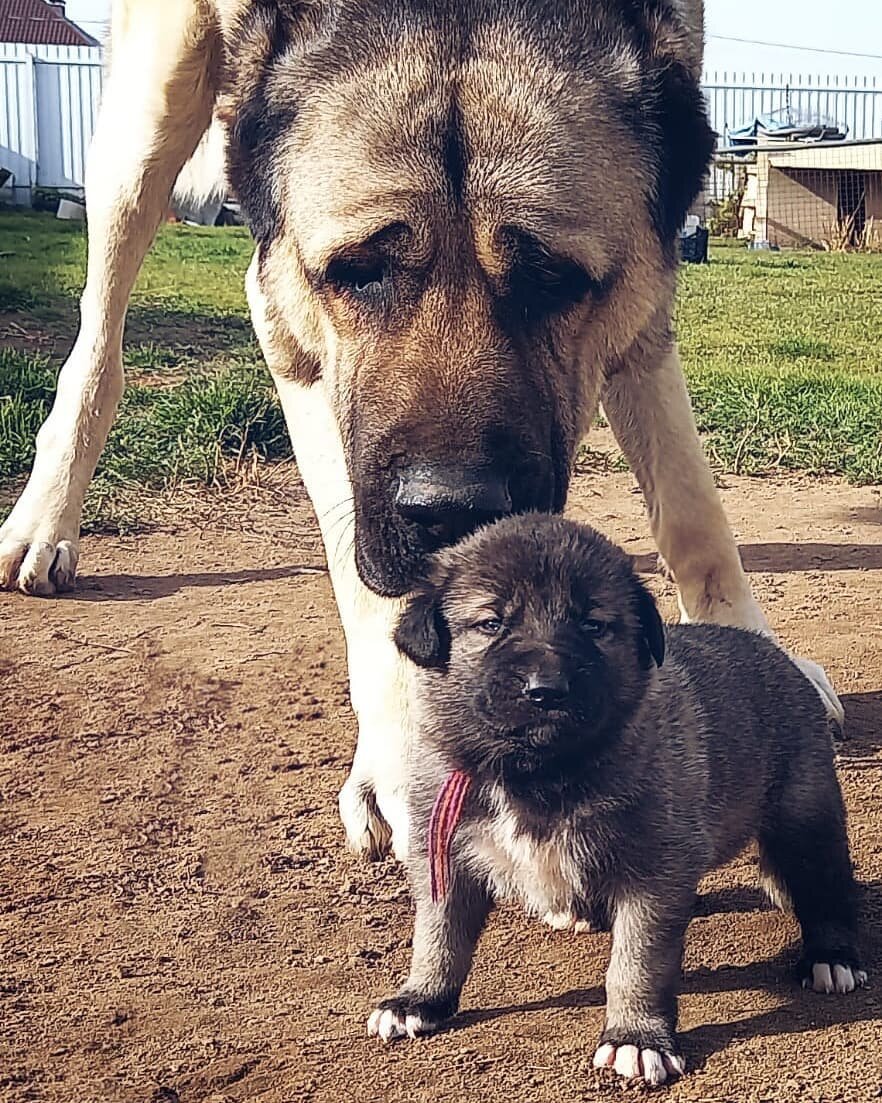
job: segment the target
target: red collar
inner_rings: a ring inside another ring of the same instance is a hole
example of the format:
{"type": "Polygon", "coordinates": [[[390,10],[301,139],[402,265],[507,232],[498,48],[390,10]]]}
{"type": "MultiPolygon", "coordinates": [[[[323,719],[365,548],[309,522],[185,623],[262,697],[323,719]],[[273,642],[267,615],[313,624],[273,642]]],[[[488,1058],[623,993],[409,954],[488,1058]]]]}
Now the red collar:
{"type": "Polygon", "coordinates": [[[471,777],[462,771],[454,770],[447,777],[441,787],[435,801],[430,819],[428,843],[430,868],[432,902],[437,903],[445,897],[450,881],[449,858],[450,844],[460,818],[466,794],[471,784],[471,777]]]}

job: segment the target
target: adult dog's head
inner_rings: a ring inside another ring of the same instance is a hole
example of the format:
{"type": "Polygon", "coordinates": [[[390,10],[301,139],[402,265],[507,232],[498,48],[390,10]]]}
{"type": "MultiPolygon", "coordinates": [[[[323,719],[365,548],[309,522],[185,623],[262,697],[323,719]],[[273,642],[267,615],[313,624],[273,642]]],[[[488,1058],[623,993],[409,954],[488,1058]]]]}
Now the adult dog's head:
{"type": "Polygon", "coordinates": [[[606,753],[641,703],[654,667],[664,661],[664,629],[654,601],[635,576],[628,556],[595,531],[557,517],[529,514],[501,520],[437,555],[428,576],[410,598],[396,630],[396,645],[418,665],[439,672],[425,688],[426,733],[441,743],[450,760],[475,775],[530,778],[538,772],[551,777],[571,771],[581,777],[585,763],[606,753]]]}
{"type": "Polygon", "coordinates": [[[259,245],[258,281],[275,330],[297,355],[273,369],[327,389],[339,424],[354,493],[357,565],[363,581],[379,594],[398,595],[409,589],[426,554],[497,516],[531,509],[560,510],[565,500],[573,452],[595,411],[600,382],[638,342],[668,343],[676,234],[705,170],[711,139],[696,79],[701,59],[699,0],[251,0],[227,41],[226,115],[230,133],[230,174],[259,245]]]}

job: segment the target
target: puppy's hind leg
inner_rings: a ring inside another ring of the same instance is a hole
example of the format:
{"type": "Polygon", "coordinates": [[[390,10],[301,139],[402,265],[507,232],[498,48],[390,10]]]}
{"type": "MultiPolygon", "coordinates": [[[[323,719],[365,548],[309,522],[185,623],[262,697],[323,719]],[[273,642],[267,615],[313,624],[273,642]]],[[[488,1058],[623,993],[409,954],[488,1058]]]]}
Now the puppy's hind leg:
{"type": "Polygon", "coordinates": [[[802,931],[803,952],[797,971],[803,985],[822,993],[849,993],[866,982],[868,974],[861,968],[858,949],[857,892],[850,859],[843,806],[835,779],[831,778],[831,789],[808,809],[793,801],[784,804],[776,819],[759,838],[761,868],[790,901],[802,931]]]}
{"type": "Polygon", "coordinates": [[[55,403],[37,438],[36,458],[27,484],[0,533],[0,588],[19,589],[28,594],[45,595],[72,588],[77,567],[79,530],[84,495],[111,426],[123,387],[121,350],[124,320],[132,286],[166,208],[174,180],[209,123],[220,62],[220,50],[212,5],[202,0],[157,4],[151,0],[116,0],[113,13],[111,65],[87,165],[88,263],[79,334],[59,377],[55,403]]]}

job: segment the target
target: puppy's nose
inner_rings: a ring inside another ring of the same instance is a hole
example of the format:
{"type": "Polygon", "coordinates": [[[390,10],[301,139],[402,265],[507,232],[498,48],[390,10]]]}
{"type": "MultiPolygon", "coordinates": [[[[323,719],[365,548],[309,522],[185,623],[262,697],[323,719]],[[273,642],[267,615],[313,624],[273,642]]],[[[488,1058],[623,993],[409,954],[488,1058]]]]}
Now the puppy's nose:
{"type": "Polygon", "coordinates": [[[569,693],[569,683],[565,674],[561,671],[542,670],[532,672],[528,677],[524,686],[524,695],[533,703],[540,707],[549,709],[557,707],[564,703],[569,693]]]}
{"type": "Polygon", "coordinates": [[[507,481],[488,467],[457,467],[423,463],[408,467],[400,472],[395,504],[399,514],[422,527],[441,546],[451,544],[480,526],[511,512],[512,504],[507,481]]]}

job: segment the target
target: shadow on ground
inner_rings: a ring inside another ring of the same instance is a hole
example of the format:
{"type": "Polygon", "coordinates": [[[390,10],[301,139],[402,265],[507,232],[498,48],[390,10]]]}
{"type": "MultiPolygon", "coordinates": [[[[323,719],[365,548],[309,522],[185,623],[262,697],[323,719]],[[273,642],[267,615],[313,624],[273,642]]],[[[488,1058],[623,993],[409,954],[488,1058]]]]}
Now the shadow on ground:
{"type": "MultiPolygon", "coordinates": [[[[746,571],[754,573],[781,573],[847,570],[882,570],[882,544],[776,543],[764,543],[740,546],[741,557],[746,571]]],[[[658,557],[653,552],[632,557],[636,571],[648,574],[658,573],[659,568],[658,557]]]]}
{"type": "MultiPolygon", "coordinates": [[[[863,693],[846,694],[841,696],[846,718],[844,742],[837,745],[838,752],[843,759],[856,759],[882,747],[882,690],[863,693]]],[[[882,763],[876,761],[868,765],[882,770],[882,763]]]]}
{"type": "MultiPolygon", "coordinates": [[[[775,957],[742,965],[694,969],[685,974],[680,992],[686,995],[703,995],[725,992],[762,990],[779,996],[783,1002],[772,1010],[731,1021],[705,1024],[683,1031],[681,1038],[690,1069],[700,1068],[710,1056],[726,1047],[736,1038],[794,1035],[842,1024],[874,1021],[882,1016],[882,992],[872,983],[882,970],[882,883],[874,882],[862,886],[863,963],[872,978],[868,987],[846,996],[824,996],[799,988],[793,972],[798,956],[797,943],[775,957]]],[[[600,1008],[605,1004],[605,991],[600,985],[589,988],[569,990],[543,999],[500,1007],[462,1012],[447,1029],[451,1031],[465,1030],[474,1025],[513,1015],[531,1014],[556,1009],[600,1008]]],[[[746,888],[705,894],[698,901],[697,914],[709,915],[717,911],[742,911],[765,910],[768,906],[760,891],[746,888]]]]}
{"type": "Polygon", "coordinates": [[[132,575],[124,574],[93,576],[81,576],[73,593],[60,595],[60,600],[78,602],[105,602],[150,601],[162,599],[189,588],[223,587],[281,580],[301,575],[326,574],[324,565],[317,563],[259,569],[163,575],[132,575]]]}

